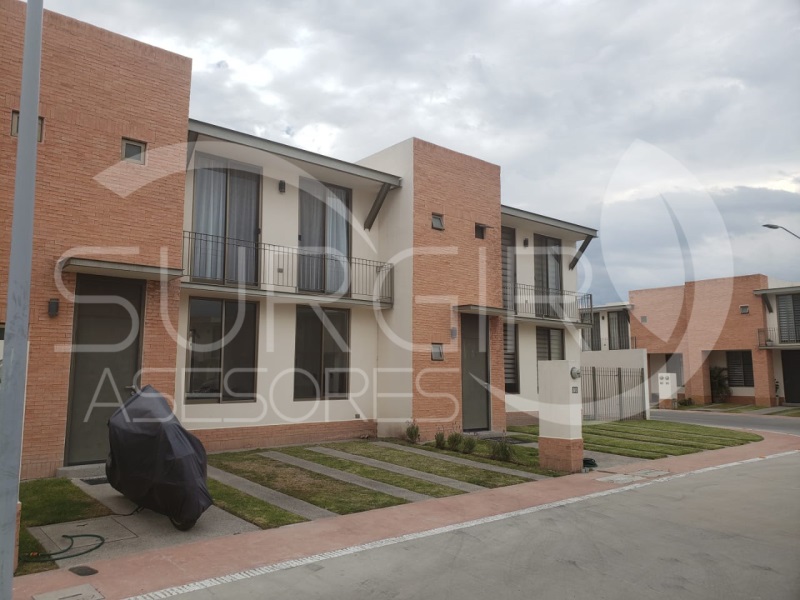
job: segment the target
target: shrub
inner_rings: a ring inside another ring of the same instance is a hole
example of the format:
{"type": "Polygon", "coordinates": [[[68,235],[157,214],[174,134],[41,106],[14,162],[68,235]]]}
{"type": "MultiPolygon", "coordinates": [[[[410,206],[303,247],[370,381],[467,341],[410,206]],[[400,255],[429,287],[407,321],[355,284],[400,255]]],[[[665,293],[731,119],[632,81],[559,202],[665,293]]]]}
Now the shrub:
{"type": "Polygon", "coordinates": [[[515,449],[505,436],[500,440],[489,440],[490,448],[490,456],[492,459],[506,462],[512,462],[514,459],[516,454],[515,449]]]}
{"type": "Polygon", "coordinates": [[[465,436],[463,440],[461,448],[461,452],[465,454],[469,454],[473,453],[477,445],[477,441],[476,437],[472,436],[465,436]]]}
{"type": "Polygon", "coordinates": [[[411,422],[407,427],[405,431],[406,438],[410,443],[415,444],[419,441],[420,437],[420,433],[419,426],[415,422],[411,422]]]}
{"type": "Polygon", "coordinates": [[[710,368],[710,383],[712,399],[712,402],[723,403],[730,397],[731,391],[729,385],[727,368],[716,366],[710,368]]]}
{"type": "Polygon", "coordinates": [[[446,439],[444,431],[440,429],[435,433],[434,440],[435,447],[438,449],[444,449],[445,447],[446,439]]]}
{"type": "Polygon", "coordinates": [[[693,400],[690,396],[689,398],[685,398],[681,400],[678,400],[678,405],[683,406],[692,406],[693,404],[693,400]]]}
{"type": "Polygon", "coordinates": [[[455,431],[448,435],[447,439],[446,444],[449,449],[453,451],[459,451],[461,445],[463,441],[463,435],[459,432],[455,431]]]}

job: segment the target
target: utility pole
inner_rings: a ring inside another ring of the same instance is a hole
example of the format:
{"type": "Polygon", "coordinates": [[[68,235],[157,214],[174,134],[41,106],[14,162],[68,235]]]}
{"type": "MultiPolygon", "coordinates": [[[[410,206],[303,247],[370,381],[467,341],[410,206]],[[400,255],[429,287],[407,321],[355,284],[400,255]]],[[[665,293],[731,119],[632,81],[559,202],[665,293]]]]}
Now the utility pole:
{"type": "Polygon", "coordinates": [[[18,132],[12,231],[8,284],[8,295],[6,313],[6,329],[3,359],[3,379],[0,385],[0,600],[12,600],[16,521],[16,513],[18,498],[28,350],[29,314],[38,134],[38,118],[42,38],[43,0],[28,0],[26,10],[20,109],[18,132]]]}

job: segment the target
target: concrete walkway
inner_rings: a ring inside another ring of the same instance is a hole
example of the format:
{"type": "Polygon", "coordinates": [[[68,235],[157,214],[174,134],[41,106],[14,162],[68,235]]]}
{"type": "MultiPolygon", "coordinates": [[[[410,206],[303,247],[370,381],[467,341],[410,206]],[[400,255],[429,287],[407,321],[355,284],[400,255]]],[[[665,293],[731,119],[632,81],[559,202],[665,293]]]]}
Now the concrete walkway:
{"type": "Polygon", "coordinates": [[[286,494],[267,488],[249,480],[208,465],[208,476],[224,484],[269,503],[310,520],[323,519],[337,514],[286,494]]]}
{"type": "Polygon", "coordinates": [[[479,491],[485,489],[484,487],[441,476],[420,471],[406,467],[400,466],[370,458],[360,456],[325,447],[313,447],[309,450],[332,457],[343,459],[403,475],[412,477],[436,484],[467,492],[479,491]]]}
{"type": "Polygon", "coordinates": [[[526,479],[533,480],[542,480],[551,479],[549,477],[515,469],[507,468],[456,457],[393,443],[377,441],[373,444],[383,447],[415,454],[438,460],[485,470],[498,473],[515,476],[526,479]]]}
{"type": "MultiPolygon", "coordinates": [[[[598,480],[608,475],[595,472],[572,475],[482,491],[303,523],[284,527],[153,550],[119,559],[93,561],[89,557],[85,563],[99,571],[91,577],[80,577],[64,569],[14,578],[14,599],[29,600],[33,595],[91,584],[106,598],[126,598],[147,593],[149,598],[167,598],[198,587],[192,587],[193,582],[215,578],[224,581],[249,568],[267,572],[276,565],[302,565],[307,557],[346,552],[350,548],[379,547],[384,541],[411,535],[433,535],[441,529],[482,519],[496,519],[515,511],[546,508],[554,503],[567,503],[620,489],[624,484],[598,480]],[[169,593],[149,593],[172,588],[169,593]]],[[[645,469],[667,471],[674,475],[693,473],[748,461],[755,464],[767,457],[790,453],[791,460],[800,460],[800,437],[766,432],[763,441],[724,449],[649,461],[613,468],[618,474],[634,474],[645,469]]],[[[558,519],[558,513],[551,513],[551,518],[558,519]]]]}
{"type": "Polygon", "coordinates": [[[414,502],[431,499],[430,496],[419,493],[392,485],[370,479],[354,474],[329,467],[310,461],[274,451],[261,453],[261,456],[288,464],[344,482],[359,486],[368,489],[414,502]]]}

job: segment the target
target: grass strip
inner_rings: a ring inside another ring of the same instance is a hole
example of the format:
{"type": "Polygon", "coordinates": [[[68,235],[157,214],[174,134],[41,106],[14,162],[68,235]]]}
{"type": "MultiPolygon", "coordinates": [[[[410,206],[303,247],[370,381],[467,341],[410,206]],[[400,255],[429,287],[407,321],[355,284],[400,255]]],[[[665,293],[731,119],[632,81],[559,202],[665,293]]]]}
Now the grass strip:
{"type": "Polygon", "coordinates": [[[626,440],[602,436],[595,436],[584,432],[583,438],[585,443],[595,445],[600,445],[612,448],[619,448],[672,455],[681,455],[695,453],[701,450],[696,448],[689,448],[646,442],[639,442],[631,440],[626,440]]]}
{"type": "Polygon", "coordinates": [[[23,562],[22,558],[34,552],[42,555],[46,551],[34,536],[26,528],[82,520],[110,515],[111,511],[104,505],[89,496],[68,479],[59,478],[57,479],[43,479],[21,482],[19,496],[22,505],[20,526],[19,565],[14,575],[30,574],[58,568],[54,561],[31,563],[23,562]]]}
{"type": "Polygon", "coordinates": [[[445,497],[465,493],[459,490],[413,477],[362,464],[348,460],[321,454],[302,447],[286,447],[279,450],[283,453],[325,466],[405,489],[437,498],[445,497]]]}
{"type": "Polygon", "coordinates": [[[716,446],[732,446],[745,444],[754,440],[741,440],[727,437],[717,437],[709,435],[699,435],[695,433],[669,432],[665,432],[640,428],[621,428],[610,426],[599,425],[590,427],[590,432],[599,435],[629,435],[644,436],[655,442],[661,441],[670,442],[694,442],[716,446]]]}
{"type": "Polygon", "coordinates": [[[507,431],[510,432],[521,433],[530,435],[538,438],[539,434],[539,425],[531,425],[527,426],[511,426],[507,427],[507,431]]]}
{"type": "MultiPolygon", "coordinates": [[[[514,469],[547,476],[557,476],[562,474],[545,469],[539,466],[538,449],[529,447],[523,447],[519,445],[514,445],[513,450],[515,457],[513,462],[498,461],[491,458],[491,447],[488,441],[478,440],[474,452],[470,454],[444,449],[437,448],[431,443],[412,446],[435,453],[439,453],[468,460],[479,463],[492,465],[509,469],[514,469]]],[[[535,441],[526,437],[525,441],[535,441]]]]}
{"type": "Polygon", "coordinates": [[[306,521],[305,518],[280,508],[213,479],[208,479],[207,484],[215,505],[222,509],[263,529],[268,529],[306,521]]]}
{"type": "Polygon", "coordinates": [[[530,480],[519,477],[485,470],[478,466],[474,467],[450,463],[436,459],[433,451],[431,458],[398,450],[377,446],[368,442],[340,442],[327,445],[338,450],[383,461],[388,463],[458,480],[489,488],[493,488],[527,482],[530,480]]]}
{"type": "Polygon", "coordinates": [[[642,421],[635,421],[613,422],[589,426],[592,427],[597,427],[601,426],[612,427],[619,429],[642,429],[648,432],[658,431],[659,432],[672,432],[733,440],[739,440],[745,442],[759,441],[763,439],[759,435],[748,432],[705,426],[692,424],[661,421],[642,421]]]}
{"type": "Polygon", "coordinates": [[[701,441],[686,440],[664,437],[660,437],[643,434],[632,433],[627,431],[619,431],[591,430],[585,429],[584,432],[589,434],[617,439],[621,439],[668,445],[706,450],[720,449],[728,446],[731,444],[717,444],[701,441]]]}
{"type": "Polygon", "coordinates": [[[402,504],[406,504],[406,500],[344,482],[291,465],[269,459],[258,454],[261,450],[255,451],[214,454],[209,456],[209,463],[216,467],[248,479],[263,486],[297,498],[338,514],[347,514],[402,504]]]}
{"type": "Polygon", "coordinates": [[[770,416],[781,416],[796,417],[800,417],[800,409],[796,408],[787,409],[772,413],[770,413],[770,416]]]}

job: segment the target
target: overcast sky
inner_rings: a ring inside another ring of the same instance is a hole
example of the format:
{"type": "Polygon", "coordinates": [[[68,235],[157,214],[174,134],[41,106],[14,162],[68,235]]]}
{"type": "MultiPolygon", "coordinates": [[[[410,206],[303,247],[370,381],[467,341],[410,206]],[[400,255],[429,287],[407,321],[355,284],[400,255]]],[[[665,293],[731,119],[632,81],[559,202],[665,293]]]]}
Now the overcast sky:
{"type": "Polygon", "coordinates": [[[46,0],[44,7],[194,58],[191,116],[347,160],[356,160],[409,137],[419,137],[498,164],[503,168],[503,203],[601,229],[582,264],[584,286],[594,293],[596,303],[625,299],[629,289],[679,284],[688,279],[760,272],[787,280],[800,280],[800,241],[784,232],[763,229],[761,223],[776,222],[800,234],[800,0],[598,1],[453,0],[436,2],[409,0],[191,0],[46,0]]]}

